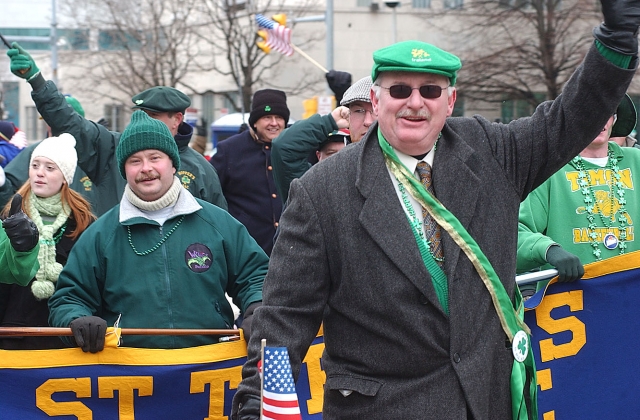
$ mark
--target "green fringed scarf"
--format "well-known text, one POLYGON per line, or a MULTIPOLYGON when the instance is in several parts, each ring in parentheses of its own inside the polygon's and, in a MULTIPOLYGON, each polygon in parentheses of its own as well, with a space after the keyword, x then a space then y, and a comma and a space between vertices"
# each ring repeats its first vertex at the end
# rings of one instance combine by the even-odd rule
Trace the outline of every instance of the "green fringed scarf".
MULTIPOLYGON (((425 189, 421 182, 403 165, 390 145, 386 140, 378 127, 378 139, 388 167, 395 177, 451 237, 470 260, 490 293, 495 309, 503 329, 512 344, 514 349, 514 362, 511 375, 511 386, 512 412, 514 420, 537 420, 537 386, 535 364, 531 348, 530 331, 524 322, 524 308, 521 296, 516 286, 515 301, 512 303, 497 274, 479 246, 456 217, 425 189), (531 419, 527 411, 525 397, 529 397, 531 405, 531 419), (520 362, 515 359, 515 353, 519 350, 520 357, 526 354, 526 358, 520 362)), ((438 285, 434 283, 435 288, 438 294, 438 285)))
POLYGON ((71 212, 68 205, 63 206, 60 193, 46 198, 39 198, 31 191, 29 203, 29 214, 38 229, 40 236, 40 245, 38 259, 40 267, 35 276, 36 280, 32 283, 31 288, 33 294, 39 300, 47 299, 52 295, 55 290, 55 284, 63 267, 56 260, 56 244, 64 232, 64 228, 59 236, 54 239, 54 234, 59 230, 64 227, 71 212), (41 215, 56 217, 53 223, 46 225, 43 223, 41 215))

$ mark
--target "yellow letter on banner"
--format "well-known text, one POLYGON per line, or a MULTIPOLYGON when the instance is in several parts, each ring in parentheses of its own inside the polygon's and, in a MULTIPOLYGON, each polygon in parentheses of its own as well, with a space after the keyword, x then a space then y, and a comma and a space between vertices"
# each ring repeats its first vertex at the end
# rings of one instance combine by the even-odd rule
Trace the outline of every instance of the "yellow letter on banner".
POLYGON ((91 420, 93 419, 91 410, 86 406, 80 402, 56 402, 50 397, 57 392, 74 392, 77 398, 87 398, 91 397, 91 378, 78 378, 50 379, 46 381, 36 389, 36 406, 49 416, 61 416, 65 415, 76 416, 78 420, 91 420))
POLYGON ((537 322, 538 326, 550 334, 556 334, 565 331, 570 331, 573 336, 570 342, 563 344, 555 345, 552 339, 539 340, 541 362, 546 362, 552 360, 576 355, 586 343, 586 329, 584 323, 574 316, 558 319, 553 319, 550 314, 553 309, 568 305, 571 312, 579 311, 583 310, 583 294, 581 290, 572 291, 548 295, 545 296, 541 303, 535 310, 537 322))
POLYGON ((115 376, 113 377, 98 377, 98 386, 99 398, 114 398, 114 391, 118 390, 119 398, 118 404, 119 408, 119 420, 135 420, 134 407, 134 398, 133 391, 138 389, 138 396, 151 396, 153 392, 153 376, 115 376))
POLYGON ((235 367, 213 370, 193 372, 191 374, 190 394, 203 393, 205 390, 205 385, 209 384, 209 408, 208 417, 203 420, 227 420, 228 416, 224 416, 224 400, 225 382, 229 382, 229 388, 233 390, 237 388, 242 377, 242 366, 235 366, 235 367))
POLYGON ((326 374, 321 368, 320 362, 324 347, 324 343, 320 344, 317 344, 310 347, 304 360, 307 366, 309 381, 311 399, 307 401, 308 414, 316 414, 322 412, 324 384, 326 380, 326 374))

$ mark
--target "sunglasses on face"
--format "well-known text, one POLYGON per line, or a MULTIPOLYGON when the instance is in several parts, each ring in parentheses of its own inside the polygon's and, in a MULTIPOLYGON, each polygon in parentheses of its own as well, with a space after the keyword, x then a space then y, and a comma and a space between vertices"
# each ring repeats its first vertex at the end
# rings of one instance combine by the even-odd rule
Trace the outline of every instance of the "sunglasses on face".
POLYGON ((414 89, 419 90, 421 96, 426 99, 433 99, 438 98, 442 95, 442 90, 447 88, 448 86, 443 88, 437 85, 424 85, 417 88, 412 87, 407 85, 393 85, 389 87, 379 86, 382 88, 388 90, 391 97, 397 99, 405 99, 410 97, 414 89))

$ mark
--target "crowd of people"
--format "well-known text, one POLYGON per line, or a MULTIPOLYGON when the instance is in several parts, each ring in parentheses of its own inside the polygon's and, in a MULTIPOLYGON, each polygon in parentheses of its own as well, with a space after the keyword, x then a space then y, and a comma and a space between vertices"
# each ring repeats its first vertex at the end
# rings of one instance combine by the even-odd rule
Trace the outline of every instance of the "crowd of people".
MULTIPOLYGON (((217 329, 240 328, 247 342, 248 357, 233 402, 233 417, 240 420, 260 419, 260 341, 287 348, 295 377, 307 351, 322 325, 325 344, 322 365, 325 375, 323 419, 360 418, 537 419, 535 370, 527 329, 518 310, 523 298, 515 280, 516 273, 550 265, 557 268, 562 282, 581 278, 582 264, 636 250, 633 228, 636 206, 633 185, 640 154, 628 139, 637 122, 637 113, 626 93, 637 67, 637 5, 616 6, 602 0, 604 22, 594 29, 594 42, 558 98, 541 103, 532 115, 503 124, 480 117, 453 117, 461 59, 454 54, 422 41, 402 41, 372 52, 372 73, 351 84, 351 74, 332 70, 326 77, 339 105, 330 113, 289 124, 290 112, 285 91, 265 88, 254 92, 247 129, 221 142, 210 162, 189 146, 194 129, 183 120, 191 98, 173 87, 155 86, 132 97, 132 119, 121 134, 86 118, 80 104, 60 93, 54 83, 45 79, 31 55, 15 42, 8 52, 12 73, 31 84, 33 102, 49 128, 48 138, 28 148, 15 127, 0 123, 0 147, 18 148, 18 153, 6 152, 0 198, 5 205, 0 243, 0 326, 69 326, 73 336, 32 339, 0 337, 0 349, 37 349, 73 346, 92 353, 103 351, 107 327, 217 329)), ((123 336, 124 347, 181 348, 219 342, 219 335, 149 336, 123 336)))

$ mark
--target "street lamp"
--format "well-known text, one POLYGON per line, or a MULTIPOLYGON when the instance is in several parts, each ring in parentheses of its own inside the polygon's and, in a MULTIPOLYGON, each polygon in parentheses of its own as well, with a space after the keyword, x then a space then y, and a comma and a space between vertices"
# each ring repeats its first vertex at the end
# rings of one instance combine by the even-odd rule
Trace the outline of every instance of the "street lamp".
POLYGON ((392 21, 393 39, 393 43, 397 43, 397 24, 396 11, 396 7, 400 5, 400 1, 388 1, 384 3, 388 7, 392 9, 392 21))

